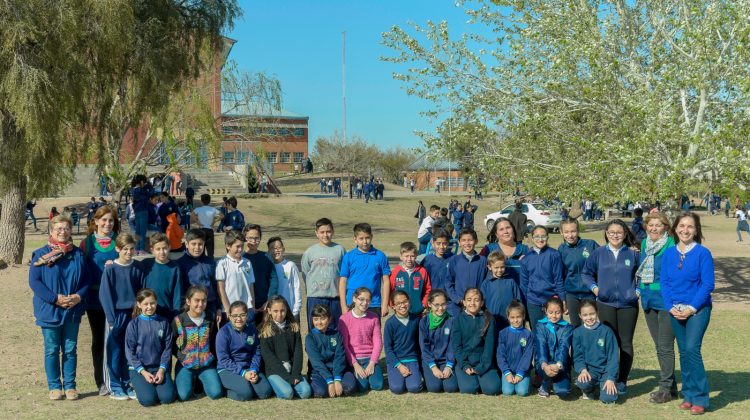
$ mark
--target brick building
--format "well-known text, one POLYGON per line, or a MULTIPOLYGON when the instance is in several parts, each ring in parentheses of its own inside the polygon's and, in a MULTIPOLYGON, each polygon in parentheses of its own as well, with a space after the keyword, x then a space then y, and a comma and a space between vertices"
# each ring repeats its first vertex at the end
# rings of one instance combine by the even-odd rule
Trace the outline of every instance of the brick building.
POLYGON ((415 181, 415 189, 420 190, 435 190, 435 180, 441 180, 442 184, 441 189, 444 191, 468 191, 468 186, 463 174, 458 163, 452 161, 444 160, 432 161, 428 160, 427 155, 423 155, 410 165, 408 170, 405 174, 406 178, 413 178, 415 181))

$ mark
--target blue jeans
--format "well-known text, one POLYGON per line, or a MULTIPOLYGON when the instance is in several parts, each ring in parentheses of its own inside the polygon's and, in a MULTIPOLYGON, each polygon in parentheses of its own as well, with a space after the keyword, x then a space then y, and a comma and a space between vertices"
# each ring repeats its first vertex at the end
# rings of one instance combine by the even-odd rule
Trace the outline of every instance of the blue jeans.
MULTIPOLYGON (((171 376, 171 372, 167 371, 164 374, 164 379, 161 384, 155 385, 147 382, 145 378, 139 373, 134 370, 129 370, 130 380, 136 393, 138 401, 142 406, 146 407, 153 406, 159 403, 164 404, 172 403, 176 399, 175 386, 171 376)), ((149 373, 156 374, 160 368, 156 367, 146 369, 149 373)))
POLYGON ((296 395, 301 399, 305 399, 310 398, 312 394, 312 390, 306 379, 302 378, 300 382, 293 386, 279 375, 271 375, 267 378, 276 396, 281 399, 290 400, 296 395))
POLYGON ((523 380, 516 384, 512 384, 508 381, 506 376, 501 375, 502 393, 509 396, 514 394, 514 393, 520 396, 527 396, 529 393, 530 381, 530 377, 524 377, 523 380))
POLYGON ((136 251, 146 251, 146 234, 148 226, 148 211, 136 211, 135 214, 135 227, 136 225, 135 233, 137 242, 136 245, 136 251))
POLYGON ((49 390, 72 389, 76 389, 77 345, 78 334, 80 323, 70 321, 60 326, 54 327, 42 327, 42 334, 44 341, 44 366, 49 390), (63 382, 61 385, 61 364, 62 366, 62 374, 63 382), (62 359, 60 355, 62 349, 62 359))
POLYGON ((555 394, 562 398, 564 398, 568 396, 571 390, 570 370, 562 370, 554 377, 548 377, 541 367, 541 363, 538 363, 536 370, 541 377, 542 381, 541 387, 548 392, 552 388, 555 394))
POLYGON ((500 395, 502 386, 496 369, 491 369, 481 375, 468 375, 462 370, 457 368, 456 372, 457 380, 460 391, 463 394, 475 394, 481 391, 482 394, 489 395, 500 395))
POLYGON ((182 367, 179 360, 176 365, 176 371, 174 380, 179 398, 182 402, 191 398, 193 394, 193 390, 194 382, 196 377, 200 380, 207 396, 211 399, 217 399, 222 397, 223 393, 223 388, 218 374, 215 368, 211 366, 195 369, 190 369, 182 367))
POLYGON ((387 368, 389 387, 392 393, 397 394, 402 394, 408 391, 410 393, 417 393, 421 392, 423 388, 422 381, 422 376, 420 372, 419 361, 401 363, 404 365, 410 370, 411 374, 407 377, 402 376, 398 368, 389 365, 387 368))
MULTIPOLYGON (((374 373, 368 377, 364 378, 360 378, 355 374, 355 378, 358 383, 360 391, 366 391, 370 389, 378 391, 382 390, 384 386, 384 378, 382 370, 379 363, 376 360, 374 367, 374 373)), ((357 361, 364 370, 369 363, 370 359, 366 357, 364 358, 358 358, 357 361)))
MULTIPOLYGON (((431 370, 427 364, 423 362, 422 365, 424 376, 425 384, 428 392, 432 392, 437 393, 442 392, 451 393, 458 392, 458 385, 455 372, 447 379, 440 379, 434 376, 431 370)), ((437 366, 442 372, 444 369, 446 364, 438 364, 437 366)))
POLYGON ((606 381, 601 378, 600 373, 588 371, 592 379, 586 382, 581 382, 576 379, 575 384, 583 393, 593 400, 593 394, 598 385, 600 392, 600 401, 603 403, 614 403, 618 398, 617 392, 613 395, 607 394, 603 388, 606 381))
POLYGON ((222 384, 227 391, 227 397, 236 401, 249 401, 255 394, 260 399, 266 399, 270 397, 273 391, 269 382, 263 373, 258 373, 258 382, 254 384, 250 382, 243 377, 235 373, 228 370, 223 370, 218 373, 222 384))
POLYGON ((128 310, 115 310, 115 316, 114 325, 106 325, 105 339, 106 357, 106 377, 108 377, 109 389, 114 393, 116 392, 123 393, 127 392, 129 379, 129 372, 125 352, 125 336, 127 327, 131 319, 131 312, 128 310))
POLYGON ((709 386, 701 352, 702 341, 710 320, 712 308, 708 306, 701 309, 695 314, 684 321, 677 320, 671 316, 671 322, 678 346, 682 376, 682 393, 685 401, 705 408, 709 407, 709 386))
MULTIPOLYGON (((329 396, 328 391, 328 385, 323 377, 315 371, 310 376, 310 383, 314 396, 318 398, 324 398, 329 396)), ((357 389, 357 382, 353 373, 346 371, 342 376, 341 384, 343 391, 343 395, 352 395, 357 389)))

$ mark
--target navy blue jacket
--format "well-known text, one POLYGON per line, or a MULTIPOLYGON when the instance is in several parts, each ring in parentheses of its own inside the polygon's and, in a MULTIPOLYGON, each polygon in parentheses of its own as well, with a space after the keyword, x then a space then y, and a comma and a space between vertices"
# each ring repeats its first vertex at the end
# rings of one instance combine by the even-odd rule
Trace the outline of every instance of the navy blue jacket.
POLYGON ((164 264, 156 262, 155 258, 150 258, 142 261, 144 276, 144 288, 151 288, 155 293, 157 297, 157 313, 165 318, 170 320, 180 313, 184 294, 183 290, 182 273, 175 261, 169 261, 164 264))
POLYGON ((84 256, 84 274, 88 279, 89 286, 87 296, 84 297, 86 309, 103 310, 99 298, 99 292, 101 280, 106 261, 114 261, 118 256, 115 245, 117 234, 111 233, 112 245, 110 250, 106 251, 101 251, 97 248, 95 234, 91 234, 82 240, 80 248, 84 256))
POLYGON ((521 260, 521 274, 520 285, 521 291, 526 297, 528 303, 540 306, 544 305, 551 296, 556 295, 563 301, 565 301, 565 289, 562 275, 563 273, 563 266, 561 257, 559 252, 547 246, 546 246, 537 254, 533 249, 529 251, 523 260, 521 260))
POLYGON ((496 356, 498 366, 503 376, 510 374, 522 377, 526 377, 531 369, 531 363, 533 359, 535 341, 532 332, 522 327, 518 329, 509 326, 505 328, 498 333, 498 340, 496 356))
POLYGON ((147 183, 142 187, 135 187, 131 189, 131 195, 133 202, 133 208, 135 212, 143 212, 148 211, 148 207, 151 205, 150 200, 153 190, 151 184, 147 183))
POLYGON ((501 278, 496 278, 489 276, 482 284, 480 288, 483 295, 486 308, 495 318, 497 330, 505 328, 509 325, 506 315, 508 305, 514 300, 522 302, 522 294, 517 284, 510 278, 504 276, 501 278))
POLYGON ((430 367, 445 365, 452 368, 455 366, 455 358, 450 341, 451 333, 453 325, 453 319, 449 316, 445 319, 440 327, 432 330, 429 329, 429 315, 425 315, 419 322, 419 338, 422 361, 430 367))
POLYGON ((482 338, 481 333, 485 322, 485 318, 482 313, 475 316, 469 315, 465 311, 461 311, 459 315, 454 319, 453 329, 451 335, 451 343, 455 355, 458 368, 465 371, 469 367, 473 368, 478 375, 482 375, 494 367, 494 362, 495 342, 497 335, 493 316, 489 318, 490 323, 485 335, 482 338))
POLYGON ((145 368, 161 368, 168 372, 171 368, 172 343, 173 337, 169 321, 158 315, 148 316, 141 314, 130 322, 127 327, 125 337, 125 355, 130 369, 140 373, 145 368))
POLYGON ((213 310, 218 309, 218 298, 216 290, 216 278, 215 274, 216 266, 216 261, 207 256, 203 255, 199 257, 194 257, 187 252, 176 261, 181 271, 183 285, 182 286, 183 293, 186 293, 188 289, 191 285, 202 285, 208 289, 208 294, 207 299, 208 303, 207 308, 213 310))
POLYGON ((217 365, 218 371, 227 370, 236 374, 242 376, 249 371, 260 372, 261 358, 260 342, 256 328, 252 320, 253 314, 252 309, 248 314, 249 320, 241 331, 237 331, 233 326, 231 322, 224 325, 219 331, 216 337, 216 352, 218 361, 217 365))
POLYGON ((462 252, 451 257, 448 262, 448 275, 446 285, 446 290, 451 300, 454 304, 458 304, 463 298, 465 291, 470 288, 479 288, 482 282, 487 276, 487 263, 486 258, 475 253, 469 260, 463 252, 462 252))
POLYGON ((324 333, 314 328, 306 335, 305 347, 314 372, 318 373, 329 384, 335 380, 341 380, 346 368, 346 361, 343 340, 339 332, 330 326, 324 333))
POLYGON ((231 227, 232 229, 242 231, 245 225, 244 215, 238 210, 236 209, 227 213, 224 219, 224 225, 227 227, 231 227))
POLYGON ((637 307, 638 301, 637 281, 635 276, 639 263, 639 253, 623 245, 616 260, 608 246, 603 246, 595 250, 587 260, 581 275, 584 283, 593 292, 595 287, 599 287, 597 302, 617 308, 637 307))
POLYGON ((258 308, 262 307, 267 301, 269 297, 278 294, 278 279, 274 263, 269 259, 265 253, 258 252, 254 254, 244 253, 243 257, 249 260, 252 267, 255 280, 254 287, 254 306, 258 308))
POLYGON ((464 211, 463 223, 463 227, 466 228, 474 228, 474 214, 470 211, 464 211))
POLYGON ((417 315, 409 314, 406 326, 394 315, 386 321, 384 329, 384 346, 386 359, 386 363, 390 366, 396 367, 405 362, 419 362, 419 356, 418 338, 419 334, 419 318, 417 315))
POLYGON ((80 249, 75 247, 62 258, 55 262, 53 266, 35 266, 34 263, 42 256, 52 251, 50 246, 46 245, 32 252, 31 265, 29 272, 29 285, 33 292, 33 307, 36 325, 43 327, 53 327, 60 326, 68 322, 80 323, 85 307, 85 302, 83 301, 69 309, 65 309, 55 304, 58 294, 66 295, 77 294, 85 299, 89 286, 89 278, 84 275, 84 261, 83 254, 80 249))
POLYGON ((546 317, 537 324, 534 332, 535 338, 535 361, 537 366, 541 367, 542 363, 553 364, 560 362, 563 366, 563 371, 570 371, 571 365, 571 350, 573 331, 573 326, 563 320, 556 323, 551 323, 546 317))
POLYGON ((115 324, 115 311, 130 310, 134 307, 136 301, 135 297, 137 292, 143 287, 143 272, 139 261, 135 260, 127 266, 123 266, 115 262, 105 267, 101 282, 99 296, 107 321, 111 326, 115 324))
POLYGON ((574 296, 578 299, 584 299, 588 298, 593 300, 595 297, 589 288, 582 282, 581 273, 586 261, 593 251, 599 247, 598 243, 590 239, 585 239, 579 238, 575 245, 571 245, 564 241, 558 248, 563 262, 563 277, 565 286, 566 294, 574 296))
POLYGON ((446 290, 449 275, 448 268, 448 261, 453 255, 447 250, 445 258, 440 258, 433 254, 427 254, 421 262, 421 264, 427 271, 430 277, 431 289, 441 289, 446 290))
POLYGON ((602 381, 611 380, 616 382, 619 374, 619 348, 614 333, 607 325, 600 323, 595 329, 589 329, 582 325, 576 328, 573 334, 574 362, 574 369, 579 373, 585 368, 591 373, 595 373, 599 375, 602 381))

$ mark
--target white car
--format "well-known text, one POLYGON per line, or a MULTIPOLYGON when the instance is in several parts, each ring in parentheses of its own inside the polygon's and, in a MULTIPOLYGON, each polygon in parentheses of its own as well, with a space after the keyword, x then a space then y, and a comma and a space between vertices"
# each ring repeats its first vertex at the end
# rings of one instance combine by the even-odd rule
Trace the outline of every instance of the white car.
MULTIPOLYGON (((547 227, 551 231, 558 231, 561 220, 561 215, 559 210, 550 207, 540 202, 522 203, 522 213, 527 216, 527 232, 531 231, 533 227, 539 225, 547 227)), ((512 213, 515 208, 515 204, 511 204, 499 211, 487 215, 484 220, 484 224, 488 231, 491 230, 496 220, 501 217, 507 217, 512 213)))

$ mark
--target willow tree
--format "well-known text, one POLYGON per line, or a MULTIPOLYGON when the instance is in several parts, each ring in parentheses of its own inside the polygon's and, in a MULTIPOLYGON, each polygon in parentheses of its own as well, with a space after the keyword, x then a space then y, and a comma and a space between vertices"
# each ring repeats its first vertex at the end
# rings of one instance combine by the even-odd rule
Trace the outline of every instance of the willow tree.
POLYGON ((72 179, 72 171, 78 159, 93 156, 106 163, 106 143, 112 139, 113 121, 123 130, 137 126, 148 114, 156 114, 167 106, 170 96, 199 75, 207 45, 220 46, 222 30, 233 22, 239 11, 235 0, 178 2, 167 0, 138 1, 128 0, 68 0, 53 2, 42 0, 8 0, 0 3, 0 121, 2 128, 0 147, 6 155, 0 170, 0 198, 3 207, 0 219, 0 261, 21 263, 24 242, 24 203, 28 197, 52 195, 72 179))
MULTIPOLYGON (((600 199, 672 197, 695 185, 744 187, 750 172, 750 149, 746 140, 750 131, 750 76, 749 21, 750 1, 746 0, 526 0, 498 0, 490 2, 458 2, 466 11, 472 32, 456 34, 445 20, 405 28, 393 27, 382 39, 396 54, 383 58, 399 66, 393 77, 404 82, 407 93, 429 100, 434 105, 426 114, 448 116, 440 131, 459 121, 484 124, 492 133, 488 136, 453 139, 464 144, 482 142, 485 146, 470 158, 480 167, 524 181, 533 194, 571 198, 584 196, 600 199)), ((431 148, 447 152, 457 145, 443 135, 443 141, 431 142, 431 148)))

